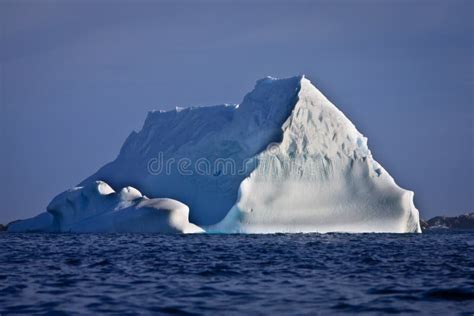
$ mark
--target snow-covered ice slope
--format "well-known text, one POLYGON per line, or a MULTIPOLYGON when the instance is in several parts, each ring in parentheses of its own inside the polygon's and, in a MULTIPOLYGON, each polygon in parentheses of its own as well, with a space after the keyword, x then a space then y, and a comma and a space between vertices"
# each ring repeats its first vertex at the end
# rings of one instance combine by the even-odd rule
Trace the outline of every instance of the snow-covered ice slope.
POLYGON ((246 96, 240 105, 223 105, 207 107, 195 107, 165 111, 150 112, 141 131, 130 135, 123 146, 116 160, 102 168, 95 174, 81 183, 83 185, 92 181, 103 180, 115 187, 134 186, 146 195, 158 197, 169 197, 185 203, 190 209, 190 221, 199 225, 212 225, 223 219, 235 202, 240 184, 255 167, 255 163, 250 160, 267 147, 269 143, 281 140, 282 134, 281 126, 292 111, 300 85, 301 76, 287 79, 278 80, 267 78, 258 81, 254 90, 246 96), (180 170, 179 162, 190 161, 190 166, 185 170, 180 170))
POLYGON ((170 199, 150 199, 144 196, 136 189, 132 187, 126 187, 117 193, 106 182, 98 181, 90 183, 84 187, 77 187, 64 192, 57 196, 47 207, 47 211, 34 218, 9 224, 7 228, 9 232, 95 232, 149 232, 172 233, 198 233, 204 231, 188 221, 189 208, 181 202, 170 199))
POLYGON ((241 184, 237 201, 224 220, 209 229, 210 231, 223 232, 265 233, 278 232, 393 232, 399 233, 410 232, 420 232, 418 211, 413 204, 413 192, 399 188, 391 176, 374 160, 367 146, 367 139, 360 134, 344 114, 340 111, 306 79, 302 78, 297 101, 291 114, 283 125, 283 139, 258 155, 258 167, 241 184))
MULTIPOLYGON (((399 188, 392 178, 373 158, 367 146, 367 139, 358 132, 352 123, 305 78, 300 76, 286 79, 265 78, 258 81, 253 91, 246 95, 241 104, 206 107, 178 108, 172 111, 155 111, 149 113, 141 131, 130 133, 117 158, 81 183, 78 196, 75 188, 60 195, 51 202, 48 212, 36 218, 9 225, 8 230, 24 231, 29 226, 42 231, 54 229, 62 231, 163 231, 193 232, 201 230, 186 220, 189 206, 189 220, 211 232, 243 232, 258 233, 281 232, 420 232, 418 212, 413 203, 413 192, 399 188), (175 199, 172 206, 151 202, 144 197, 139 197, 131 202, 120 197, 123 193, 86 194, 87 188, 96 188, 98 181, 103 181, 117 188, 133 186, 148 196, 175 199), (162 224, 160 212, 150 213, 158 216, 154 219, 147 218, 150 204, 152 209, 176 211, 180 221, 165 219, 166 224, 162 224), (82 197, 84 193, 92 202, 85 205, 82 197)), ((106 192, 110 186, 103 184, 106 192)))

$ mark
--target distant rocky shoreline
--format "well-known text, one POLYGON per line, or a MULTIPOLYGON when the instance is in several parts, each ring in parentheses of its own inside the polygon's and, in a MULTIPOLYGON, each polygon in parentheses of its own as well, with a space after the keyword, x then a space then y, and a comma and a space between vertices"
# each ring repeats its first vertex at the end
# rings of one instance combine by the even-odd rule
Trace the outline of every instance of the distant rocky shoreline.
POLYGON ((474 230, 474 211, 473 213, 469 213, 457 216, 452 217, 442 216, 437 216, 430 219, 426 221, 420 219, 420 224, 423 231, 435 229, 442 229, 465 230, 474 230))

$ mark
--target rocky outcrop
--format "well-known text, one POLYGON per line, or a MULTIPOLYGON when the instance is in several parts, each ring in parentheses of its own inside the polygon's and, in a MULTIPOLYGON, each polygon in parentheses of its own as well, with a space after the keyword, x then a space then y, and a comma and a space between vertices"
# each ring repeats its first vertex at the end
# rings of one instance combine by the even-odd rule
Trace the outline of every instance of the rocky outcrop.
POLYGON ((420 225, 423 230, 438 229, 445 229, 468 230, 474 230, 474 213, 469 213, 461 215, 452 217, 442 216, 437 216, 427 221, 420 220, 420 225))

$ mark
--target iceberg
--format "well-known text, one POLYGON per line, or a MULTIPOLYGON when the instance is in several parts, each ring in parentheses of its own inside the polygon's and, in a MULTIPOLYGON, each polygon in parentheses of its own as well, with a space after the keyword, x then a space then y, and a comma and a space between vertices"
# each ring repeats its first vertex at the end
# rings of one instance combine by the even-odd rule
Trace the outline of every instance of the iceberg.
POLYGON ((201 233, 202 229, 188 221, 189 208, 181 202, 170 199, 150 199, 143 195, 136 189, 132 187, 124 187, 117 193, 106 183, 102 181, 95 181, 84 187, 75 187, 55 197, 48 206, 46 212, 28 220, 15 222, 8 225, 8 232, 66 232, 89 233, 97 232, 104 233, 110 232, 139 233, 201 233))
POLYGON ((413 192, 399 188, 393 179, 373 158, 367 146, 367 140, 344 115, 318 90, 306 79, 302 77, 296 102, 289 117, 282 126, 282 141, 270 147, 258 155, 258 167, 240 184, 237 202, 221 222, 211 227, 213 231, 253 233, 292 232, 391 232, 397 233, 412 232, 420 232, 419 214, 413 203, 413 192))
POLYGON ((413 201, 413 192, 400 188, 386 170, 374 160, 365 138, 342 112, 337 109, 304 75, 285 79, 265 78, 258 81, 253 91, 246 95, 240 104, 203 107, 177 108, 171 111, 153 111, 149 113, 141 131, 131 133, 123 145, 117 158, 80 183, 78 187, 67 191, 56 197, 40 217, 9 224, 8 231, 141 232, 271 233, 280 232, 391 232, 395 233, 420 232, 419 215, 413 201), (167 199, 149 199, 145 196, 162 197, 167 199), (112 188, 125 188, 117 194, 112 188))

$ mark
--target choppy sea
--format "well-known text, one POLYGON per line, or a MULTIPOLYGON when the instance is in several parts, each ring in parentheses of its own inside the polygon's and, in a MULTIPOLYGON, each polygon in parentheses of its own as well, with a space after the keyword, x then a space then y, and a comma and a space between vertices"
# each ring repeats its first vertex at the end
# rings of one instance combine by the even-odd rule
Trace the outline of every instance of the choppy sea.
POLYGON ((151 234, 22 234, 0 233, 0 314, 82 314, 86 315, 109 314, 131 315, 138 314, 220 315, 321 315, 354 313, 377 314, 474 315, 474 232, 439 231, 420 234, 282 234, 260 235, 173 235, 151 234))

